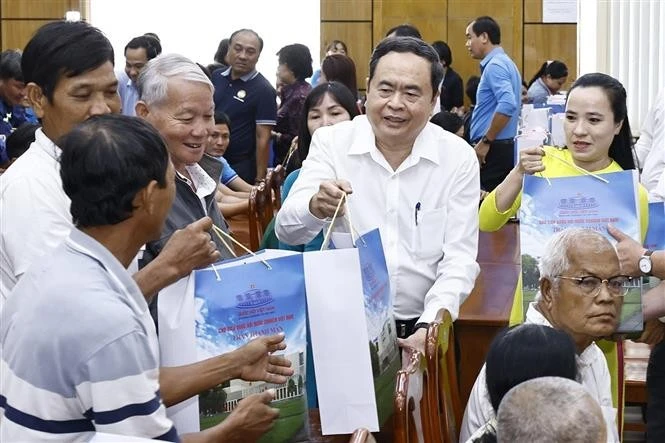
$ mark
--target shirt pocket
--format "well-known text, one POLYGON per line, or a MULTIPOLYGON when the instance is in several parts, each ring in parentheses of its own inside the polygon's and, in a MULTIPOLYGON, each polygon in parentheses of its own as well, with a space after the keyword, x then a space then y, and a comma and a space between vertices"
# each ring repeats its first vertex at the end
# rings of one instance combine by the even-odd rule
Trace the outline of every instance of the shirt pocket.
POLYGON ((444 230, 446 221, 447 209, 446 206, 434 209, 417 211, 417 222, 412 235, 412 250, 416 258, 430 262, 434 262, 440 260, 443 255, 444 230))

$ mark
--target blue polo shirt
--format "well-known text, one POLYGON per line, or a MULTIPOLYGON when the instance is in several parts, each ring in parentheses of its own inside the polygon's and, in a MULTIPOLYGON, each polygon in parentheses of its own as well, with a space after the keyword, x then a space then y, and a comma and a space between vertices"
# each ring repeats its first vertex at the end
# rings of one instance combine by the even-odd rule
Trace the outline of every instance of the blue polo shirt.
POLYGON ((256 70, 234 80, 231 79, 231 68, 215 71, 212 76, 212 81, 215 88, 214 101, 216 110, 224 112, 229 116, 231 123, 230 143, 224 156, 239 176, 249 183, 254 183, 256 175, 256 125, 275 125, 277 112, 276 91, 268 81, 256 70))
POLYGON ((501 47, 496 47, 480 62, 481 76, 478 88, 476 104, 471 118, 470 139, 474 143, 486 133, 490 126, 494 113, 500 113, 511 117, 509 123, 494 137, 498 140, 512 139, 517 135, 518 121, 521 106, 521 77, 516 66, 501 47))
POLYGON ((38 120, 30 108, 26 108, 20 105, 11 106, 0 98, 0 135, 4 135, 4 141, 0 141, 0 164, 3 164, 9 160, 6 153, 6 138, 18 127, 25 123, 38 123, 38 120))

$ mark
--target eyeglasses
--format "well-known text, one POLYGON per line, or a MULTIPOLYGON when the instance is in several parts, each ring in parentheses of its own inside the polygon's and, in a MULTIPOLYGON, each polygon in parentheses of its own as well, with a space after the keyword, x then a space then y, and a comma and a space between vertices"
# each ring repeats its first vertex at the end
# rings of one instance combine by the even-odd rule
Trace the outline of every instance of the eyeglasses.
POLYGON ((595 276, 572 277, 559 275, 555 277, 558 278, 575 281, 585 296, 596 297, 600 292, 602 284, 606 284, 608 290, 611 295, 617 297, 622 297, 634 286, 632 283, 633 278, 626 276, 617 276, 606 279, 601 279, 595 276))

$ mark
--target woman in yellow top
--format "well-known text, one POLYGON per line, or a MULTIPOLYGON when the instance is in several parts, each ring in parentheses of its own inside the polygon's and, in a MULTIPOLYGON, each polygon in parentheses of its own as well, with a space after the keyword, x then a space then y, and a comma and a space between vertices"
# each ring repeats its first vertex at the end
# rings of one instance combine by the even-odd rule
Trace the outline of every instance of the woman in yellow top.
MULTIPOLYGON (((480 208, 479 223, 480 231, 497 231, 519 210, 524 175, 538 173, 546 177, 578 176, 585 173, 602 174, 635 168, 632 147, 632 137, 627 117, 626 92, 620 81, 601 73, 591 73, 578 78, 569 91, 566 104, 564 127, 567 146, 561 149, 549 146, 526 149, 520 153, 520 159, 518 163, 500 185, 485 198, 480 208)), ((616 346, 612 342, 599 343, 605 353, 612 378, 612 390, 616 404, 618 391, 616 346)), ((648 224, 648 194, 640 184, 639 193, 641 233, 644 239, 648 224)), ((516 288, 515 298, 511 315, 511 324, 521 323, 523 317, 521 275, 516 288)))
MULTIPOLYGON (((480 230, 489 232, 498 230, 506 223, 508 219, 516 214, 521 204, 521 194, 524 175, 538 173, 548 177, 577 176, 584 174, 584 170, 595 175, 631 169, 635 169, 632 150, 632 137, 627 117, 626 98, 626 91, 618 80, 599 72, 581 76, 573 85, 568 95, 564 125, 567 146, 561 149, 549 146, 526 149, 520 153, 520 161, 498 187, 485 198, 480 208, 479 224, 480 230)), ((648 199, 646 190, 639 186, 641 233, 645 235, 648 222, 648 199)))

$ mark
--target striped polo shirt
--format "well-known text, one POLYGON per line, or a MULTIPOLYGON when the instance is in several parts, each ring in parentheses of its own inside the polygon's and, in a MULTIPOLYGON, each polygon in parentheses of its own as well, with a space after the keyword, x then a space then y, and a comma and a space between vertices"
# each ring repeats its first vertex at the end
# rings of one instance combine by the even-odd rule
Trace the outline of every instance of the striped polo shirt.
POLYGON ((119 261, 100 242, 74 228, 66 241, 51 254, 34 263, 21 279, 8 298, 0 323, 0 441, 33 441, 54 440, 85 441, 98 432, 176 441, 178 437, 172 423, 167 417, 159 392, 159 356, 156 332, 144 298, 135 282, 119 261))

